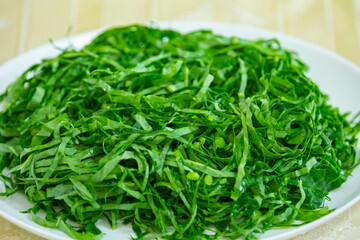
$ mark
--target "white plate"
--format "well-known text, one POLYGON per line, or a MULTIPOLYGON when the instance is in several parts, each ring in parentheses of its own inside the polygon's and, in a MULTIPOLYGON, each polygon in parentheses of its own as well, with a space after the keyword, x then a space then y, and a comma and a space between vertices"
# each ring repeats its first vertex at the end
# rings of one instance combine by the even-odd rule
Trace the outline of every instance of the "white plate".
MULTIPOLYGON (((269 31, 231 24, 208 22, 193 22, 175 21, 173 22, 163 22, 152 24, 161 28, 170 28, 184 32, 200 29, 211 29, 216 33, 228 36, 236 36, 249 39, 268 38, 278 38, 284 47, 298 52, 301 59, 310 66, 310 70, 308 74, 319 86, 321 90, 330 96, 330 100, 332 104, 340 108, 341 112, 345 112, 349 111, 356 112, 360 111, 360 71, 359 67, 345 59, 325 49, 308 42, 286 35, 269 31)), ((289 238, 310 230, 334 217, 349 208, 360 199, 360 168, 357 168, 345 183, 338 189, 330 194, 332 201, 327 203, 330 208, 337 208, 334 212, 311 223, 295 228, 281 229, 271 230, 260 236, 260 239, 272 240, 289 238)), ((67 236, 58 230, 45 228, 38 225, 32 222, 30 215, 18 213, 20 211, 28 209, 31 205, 26 199, 23 194, 18 193, 8 198, 0 197, 0 215, 18 226, 45 238, 54 239, 68 239, 67 236)), ((52 45, 48 44, 27 52, 0 66, 0 92, 3 92, 10 83, 32 64, 40 61, 41 59, 56 56, 59 52, 52 45)), ((105 221, 100 221, 98 225, 105 234, 104 240, 117 239, 130 239, 130 235, 132 231, 130 226, 119 225, 118 229, 112 231, 105 221)), ((71 42, 75 47, 80 48, 93 39, 101 30, 98 30, 73 36, 69 39, 63 39, 55 42, 55 46, 62 47, 68 46, 71 42)))

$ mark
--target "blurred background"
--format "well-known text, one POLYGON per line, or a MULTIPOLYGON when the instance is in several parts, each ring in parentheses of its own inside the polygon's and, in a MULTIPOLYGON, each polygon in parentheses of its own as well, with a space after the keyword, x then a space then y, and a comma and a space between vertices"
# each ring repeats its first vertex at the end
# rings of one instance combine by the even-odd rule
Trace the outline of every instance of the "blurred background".
POLYGON ((338 53, 360 66, 360 0, 253 0, 249 1, 243 0, 0 0, 0 64, 13 57, 25 51, 48 42, 50 38, 54 40, 66 36, 70 26, 72 35, 97 28, 159 20, 204 20, 228 22, 253 26, 285 33, 313 42, 338 53))
MULTIPOLYGON (((74 34, 104 27, 124 25, 132 23, 145 23, 149 21, 176 20, 211 21, 229 22, 257 27, 285 33, 314 43, 336 52, 360 66, 360 0, 208 0, 0 0, 0 64, 32 48, 66 36, 70 33, 74 34)), ((353 240, 360 239, 360 202, 349 210, 327 223, 310 232, 296 238, 296 240, 321 239, 328 240, 353 240)), ((0 217, 0 240, 29 240, 42 239, 11 224, 4 219, 0 217)))

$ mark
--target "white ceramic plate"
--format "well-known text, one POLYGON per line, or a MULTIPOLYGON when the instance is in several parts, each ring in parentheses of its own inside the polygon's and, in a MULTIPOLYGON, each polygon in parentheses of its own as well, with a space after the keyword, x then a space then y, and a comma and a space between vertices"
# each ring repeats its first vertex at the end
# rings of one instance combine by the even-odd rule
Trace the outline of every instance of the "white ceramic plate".
MULTIPOLYGON (((310 70, 308 74, 319 86, 321 90, 330 96, 330 100, 332 104, 340 108, 341 112, 345 112, 349 111, 356 112, 360 111, 360 68, 347 60, 325 49, 308 42, 286 35, 269 31, 231 24, 208 22, 193 22, 176 21, 170 22, 151 23, 162 28, 169 28, 185 32, 200 29, 211 29, 216 33, 228 36, 236 36, 249 39, 268 38, 278 38, 284 47, 298 52, 301 59, 310 66, 310 70)), ((289 238, 306 232, 336 216, 350 207, 360 199, 360 168, 358 167, 348 179, 340 188, 330 194, 332 201, 327 203, 330 208, 336 208, 337 210, 328 215, 308 224, 294 228, 271 230, 260 236, 260 239, 272 240, 289 238)), ((18 193, 8 198, 0 197, 0 215, 16 225, 40 236, 50 239, 68 239, 67 236, 58 230, 45 228, 38 225, 32 222, 29 214, 22 214, 18 211, 27 210, 31 205, 22 193, 18 193)), ((60 53, 52 45, 48 44, 27 52, 0 66, 0 92, 3 92, 9 84, 15 80, 19 75, 31 65, 39 61, 44 58, 55 56, 60 53)), ((119 225, 118 229, 112 231, 105 221, 101 221, 97 224, 105 234, 104 240, 117 239, 129 239, 132 232, 130 225, 119 225)), ((72 43, 75 47, 80 48, 92 40, 102 30, 96 30, 54 42, 57 47, 65 47, 72 43)))

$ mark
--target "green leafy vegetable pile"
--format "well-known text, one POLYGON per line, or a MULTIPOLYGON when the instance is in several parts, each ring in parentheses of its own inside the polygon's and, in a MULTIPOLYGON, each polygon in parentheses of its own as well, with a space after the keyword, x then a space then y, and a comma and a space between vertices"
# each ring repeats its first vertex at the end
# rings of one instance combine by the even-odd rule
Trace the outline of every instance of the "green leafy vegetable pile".
POLYGON ((35 207, 28 210, 35 222, 43 226, 60 229, 74 239, 99 239, 102 235, 96 224, 100 218, 107 219, 113 229, 122 220, 124 224, 130 223, 139 239, 163 238, 168 239, 215 239, 219 237, 252 239, 270 228, 307 223, 331 212, 324 204, 330 191, 340 186, 359 163, 360 159, 356 136, 360 129, 360 124, 346 119, 347 115, 340 114, 338 109, 327 104, 327 97, 304 73, 307 68, 294 53, 282 48, 277 40, 263 40, 253 41, 216 35, 209 31, 199 31, 183 34, 173 31, 135 25, 107 30, 81 50, 66 49, 58 56, 34 65, 21 75, 0 97, 3 107, 0 117, 0 170, 9 169, 8 173, 3 172, 1 179, 4 183, 6 197, 20 190, 35 207))

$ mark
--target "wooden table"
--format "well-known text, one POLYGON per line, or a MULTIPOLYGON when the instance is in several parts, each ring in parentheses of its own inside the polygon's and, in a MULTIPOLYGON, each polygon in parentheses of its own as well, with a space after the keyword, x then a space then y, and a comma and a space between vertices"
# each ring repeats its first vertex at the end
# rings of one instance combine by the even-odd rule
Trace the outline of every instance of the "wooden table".
MULTIPOLYGON (((85 0, 0 0, 0 64, 23 52, 52 40, 64 37, 69 34, 74 34, 98 28, 157 20, 204 20, 228 22, 253 26, 283 32, 315 43, 338 53, 356 64, 360 65, 360 0, 254 0, 248 1, 240 0, 85 0)), ((337 239, 352 240, 360 237, 360 202, 349 210, 333 220, 302 236, 295 238, 297 240, 304 239, 337 239)), ((15 226, 0 217, 0 239, 13 240, 17 239, 26 240, 42 239, 15 226)))

